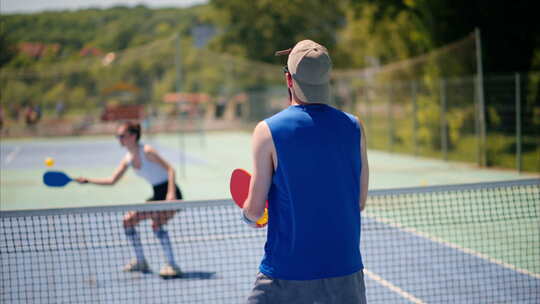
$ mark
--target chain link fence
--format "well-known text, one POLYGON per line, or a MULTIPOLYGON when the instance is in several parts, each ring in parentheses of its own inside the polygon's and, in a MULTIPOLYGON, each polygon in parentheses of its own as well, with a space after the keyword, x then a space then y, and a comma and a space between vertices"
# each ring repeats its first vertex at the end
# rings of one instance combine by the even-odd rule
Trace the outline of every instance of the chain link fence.
POLYGON ((481 166, 493 166, 540 172, 540 103, 538 97, 538 73, 517 73, 513 75, 486 76, 483 81, 484 97, 482 103, 479 92, 479 82, 477 77, 461 77, 442 79, 429 83, 422 81, 391 82, 384 85, 367 85, 355 86, 341 84, 335 87, 334 105, 357 115, 364 122, 370 148, 457 161, 474 162, 481 166))

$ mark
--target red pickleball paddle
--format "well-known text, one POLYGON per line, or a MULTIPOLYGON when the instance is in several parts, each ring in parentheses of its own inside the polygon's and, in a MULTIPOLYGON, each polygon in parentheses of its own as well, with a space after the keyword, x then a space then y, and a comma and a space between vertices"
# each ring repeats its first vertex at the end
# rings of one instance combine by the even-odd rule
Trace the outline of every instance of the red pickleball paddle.
MULTIPOLYGON (((237 206, 243 208, 244 203, 248 196, 251 177, 250 173, 243 169, 234 169, 231 175, 230 182, 230 191, 233 199, 237 206)), ((268 205, 267 201, 264 215, 260 218, 257 222, 258 227, 262 227, 266 225, 268 221, 267 211, 268 205)))

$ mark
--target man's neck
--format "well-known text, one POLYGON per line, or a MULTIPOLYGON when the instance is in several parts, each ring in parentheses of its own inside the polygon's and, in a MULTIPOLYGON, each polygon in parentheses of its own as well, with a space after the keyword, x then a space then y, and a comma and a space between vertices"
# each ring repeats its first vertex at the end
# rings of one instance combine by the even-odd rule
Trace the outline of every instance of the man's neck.
POLYGON ((298 100, 293 97, 291 101, 290 100, 291 105, 308 105, 311 103, 304 102, 300 100, 298 100))
MULTIPOLYGON (((296 98, 297 97, 293 94, 290 94, 290 101, 289 99, 290 105, 307 105, 322 104, 326 104, 324 103, 315 103, 305 102, 296 98)), ((289 92, 291 92, 290 90, 289 92)))
POLYGON ((289 103, 294 106, 297 105, 321 105, 326 103, 309 103, 297 100, 294 100, 294 99, 289 103))

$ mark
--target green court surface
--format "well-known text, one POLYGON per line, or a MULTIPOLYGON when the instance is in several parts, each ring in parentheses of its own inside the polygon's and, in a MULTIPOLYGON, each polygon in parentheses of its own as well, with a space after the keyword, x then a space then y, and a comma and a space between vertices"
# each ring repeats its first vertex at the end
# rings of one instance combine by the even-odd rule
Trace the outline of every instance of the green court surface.
MULTIPOLYGON (((113 136, 101 136, 97 137, 75 137, 24 139, 10 140, 2 139, 0 146, 0 210, 33 209, 141 203, 151 196, 151 188, 130 170, 116 186, 79 185, 74 182, 62 188, 49 188, 42 184, 42 175, 48 169, 43 162, 46 157, 53 157, 56 163, 50 170, 62 170, 71 176, 104 177, 110 176, 125 152, 119 145, 113 136)), ((229 176, 234 168, 252 169, 251 144, 251 133, 241 131, 223 131, 202 134, 192 133, 181 136, 177 134, 166 134, 154 135, 149 138, 143 137, 143 141, 156 147, 159 153, 176 168, 178 182, 186 200, 222 199, 230 197, 228 188, 229 176)), ((510 170, 480 169, 470 164, 455 163, 371 150, 369 154, 370 172, 370 189, 393 188, 518 179, 539 177, 533 174, 521 174, 510 170)))
POLYGON ((431 238, 435 237, 434 241, 444 244, 452 244, 453 248, 461 249, 465 248, 474 255, 484 255, 496 260, 504 262, 540 275, 540 264, 530 265, 531 257, 540 257, 540 240, 535 232, 539 227, 538 219, 540 212, 538 188, 522 189, 515 187, 502 190, 494 190, 458 192, 449 191, 432 194, 411 194, 402 196, 397 199, 388 198, 371 202, 364 215, 368 217, 396 224, 410 232, 431 238))

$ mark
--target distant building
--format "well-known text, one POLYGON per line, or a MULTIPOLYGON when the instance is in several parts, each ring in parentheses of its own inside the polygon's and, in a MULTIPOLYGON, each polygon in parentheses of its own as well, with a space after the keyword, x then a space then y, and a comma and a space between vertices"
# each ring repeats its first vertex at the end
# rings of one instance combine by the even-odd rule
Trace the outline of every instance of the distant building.
POLYGON ((191 103, 195 104, 204 103, 210 102, 211 98, 208 94, 204 93, 168 93, 164 95, 163 100, 166 103, 191 103))
POLYGON ((47 54, 48 55, 57 55, 61 48, 60 44, 54 43, 56 44, 48 44, 28 42, 23 42, 18 44, 18 48, 19 52, 23 53, 33 58, 40 58, 47 54))
POLYGON ((82 49, 81 50, 79 53, 80 56, 85 57, 93 56, 94 57, 99 57, 103 56, 103 51, 98 48, 92 47, 86 47, 82 49))
POLYGON ((183 113, 187 113, 190 115, 195 116, 200 114, 201 106, 208 103, 212 100, 208 94, 204 93, 186 93, 184 92, 180 93, 174 92, 164 94, 163 101, 166 103, 172 104, 176 104, 176 108, 183 113))

